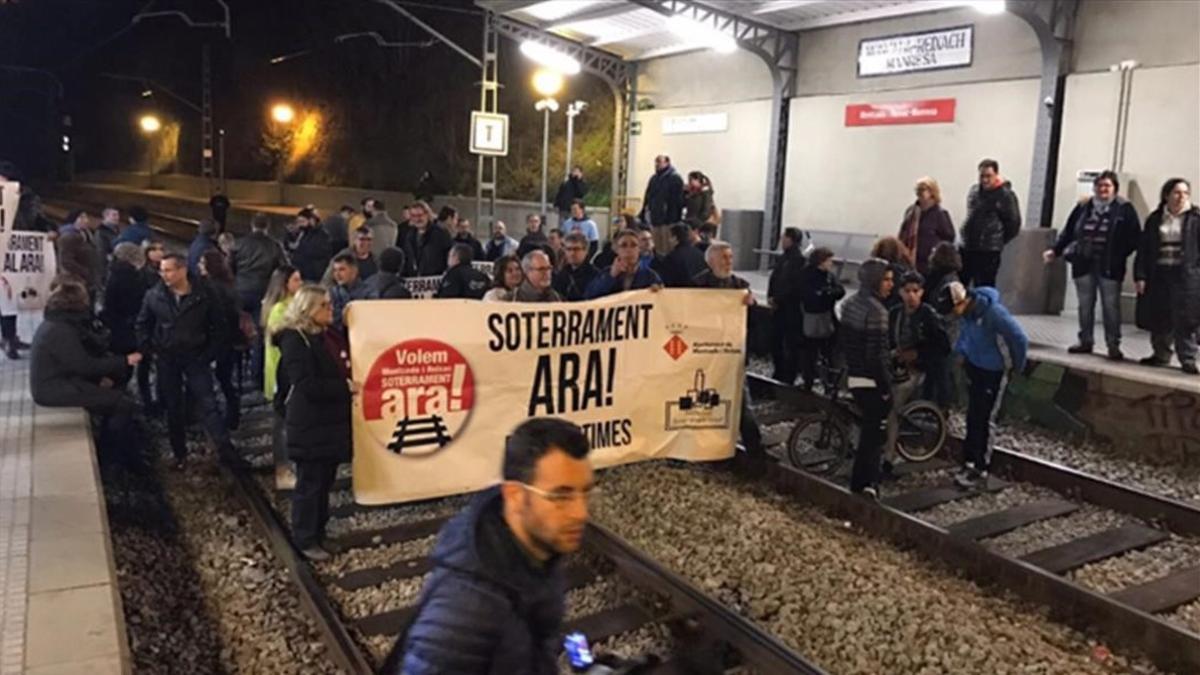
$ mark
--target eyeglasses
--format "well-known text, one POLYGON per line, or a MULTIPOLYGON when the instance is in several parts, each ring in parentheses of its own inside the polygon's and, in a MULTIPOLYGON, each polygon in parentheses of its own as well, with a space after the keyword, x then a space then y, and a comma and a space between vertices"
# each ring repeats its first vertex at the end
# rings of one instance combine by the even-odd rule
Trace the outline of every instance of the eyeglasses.
POLYGON ((584 503, 591 503, 601 494, 598 486, 592 485, 582 490, 566 489, 547 491, 523 482, 513 481, 528 491, 546 500, 557 507, 563 508, 572 503, 578 498, 582 498, 584 503))

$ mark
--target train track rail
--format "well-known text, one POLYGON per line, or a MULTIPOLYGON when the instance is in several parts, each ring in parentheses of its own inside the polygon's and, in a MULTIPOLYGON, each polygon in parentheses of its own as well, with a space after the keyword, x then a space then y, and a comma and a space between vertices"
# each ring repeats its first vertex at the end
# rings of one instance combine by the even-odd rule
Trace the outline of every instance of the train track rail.
MULTIPOLYGON (((195 235, 199 221, 157 211, 149 211, 149 226, 166 244, 178 247, 185 246, 195 235)), ((90 213, 98 214, 105 205, 95 203, 57 197, 43 198, 43 208, 48 216, 58 221, 63 221, 70 212, 76 209, 87 209, 90 213)))
MULTIPOLYGON (((910 487, 887 493, 879 503, 850 494, 844 476, 820 477, 786 464, 772 465, 764 477, 776 490, 820 505, 856 523, 862 529, 962 570, 976 581, 1000 587, 1049 608, 1056 619, 1085 630, 1098 630, 1112 643, 1140 650, 1161 668, 1200 673, 1200 636, 1164 618, 1165 613, 1200 598, 1200 566, 1179 569, 1158 579, 1103 594, 1067 578, 1072 571, 1134 551, 1145 550, 1174 536, 1200 536, 1200 507, 1122 485, 1010 449, 994 449, 992 463, 994 477, 981 489, 965 490, 954 487, 949 476, 962 441, 951 438, 944 457, 899 468, 898 474, 916 478, 910 487), (989 540, 1093 507, 1123 515, 1126 523, 1068 541, 1055 541, 1017 557, 994 550, 989 540), (947 524, 932 522, 925 514, 952 502, 1031 487, 1056 492, 1057 497, 1024 500, 947 524)), ((768 425, 819 412, 822 399, 797 388, 748 372, 747 379, 758 406, 769 400, 777 404, 759 423, 768 425)), ((785 442, 786 436, 766 439, 769 451, 785 442)))
MULTIPOLYGON (((341 565, 337 558, 368 549, 392 546, 404 549, 430 541, 461 500, 442 500, 447 508, 440 508, 436 500, 422 505, 424 516, 402 513, 404 506, 397 507, 396 523, 379 527, 350 527, 332 537, 338 555, 330 564, 314 566, 299 556, 289 537, 285 522, 286 494, 272 490, 269 436, 270 410, 260 405, 246 410, 238 440, 245 460, 224 463, 224 468, 281 562, 286 567, 308 612, 312 615, 332 656, 346 672, 358 674, 374 673, 385 653, 379 647, 391 643, 414 615, 415 590, 432 565, 425 552, 369 566, 341 565), (388 588, 388 595, 406 596, 407 601, 359 611, 349 597, 371 588, 388 588)), ((602 526, 591 524, 585 536, 583 551, 566 562, 568 585, 572 593, 595 584, 623 588, 610 604, 581 615, 569 616, 565 632, 581 631, 603 650, 604 642, 651 627, 670 634, 674 650, 640 673, 720 673, 751 672, 816 674, 825 672, 676 573, 671 572, 602 526)), ((332 516, 344 518, 387 512, 388 507, 364 507, 345 502, 331 509, 332 516)), ((341 477, 333 489, 348 490, 349 480, 341 477)))

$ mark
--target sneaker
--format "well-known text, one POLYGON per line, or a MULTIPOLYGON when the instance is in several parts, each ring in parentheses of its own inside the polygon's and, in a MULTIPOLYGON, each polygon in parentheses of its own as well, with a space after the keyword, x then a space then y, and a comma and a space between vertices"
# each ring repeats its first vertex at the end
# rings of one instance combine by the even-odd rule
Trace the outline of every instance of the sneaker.
POLYGON ((968 466, 961 469, 954 479, 955 484, 962 489, 968 490, 976 488, 981 477, 986 478, 986 474, 983 475, 972 466, 968 466))
POLYGON ((878 502, 879 498, 878 490, 874 487, 868 486, 859 491, 855 492, 860 496, 878 502))
POLYGON ((324 562, 329 560, 333 557, 330 553, 318 545, 312 545, 301 550, 301 554, 310 561, 315 562, 324 562))
POLYGON ((1093 345, 1080 343, 1071 346, 1067 348, 1067 352, 1071 354, 1088 354, 1092 353, 1094 348, 1093 345))
POLYGON ((1186 362, 1181 364, 1181 368, 1182 372, 1186 374, 1195 375, 1200 374, 1200 369, 1198 367, 1196 362, 1186 362))
POLYGON ((1138 364, 1155 367, 1162 367, 1168 365, 1170 359, 1166 358, 1161 358, 1156 355, 1152 355, 1138 360, 1138 364))
POLYGON ((1112 347, 1108 349, 1107 356, 1108 360, 1116 362, 1120 362, 1125 360, 1125 356, 1119 347, 1112 347))

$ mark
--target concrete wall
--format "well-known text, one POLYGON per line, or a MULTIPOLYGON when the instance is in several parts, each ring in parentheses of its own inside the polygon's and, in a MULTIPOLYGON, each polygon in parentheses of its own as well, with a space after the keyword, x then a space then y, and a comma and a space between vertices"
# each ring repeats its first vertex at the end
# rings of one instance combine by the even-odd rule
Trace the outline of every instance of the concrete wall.
MULTIPOLYGON (((1133 59, 1145 67, 1186 64, 1200 62, 1200 3, 1193 0, 1087 0, 1079 4, 1072 64, 1072 72, 1101 71, 1122 60, 1133 59)), ((1189 82, 1193 91, 1197 85, 1194 77, 1189 82)))
POLYGON ((795 98, 792 102, 783 224, 787 226, 871 234, 892 234, 897 230, 905 207, 913 200, 913 184, 922 175, 929 175, 940 181, 944 204, 957 226, 964 214, 966 192, 976 179, 976 163, 986 155, 997 159, 1023 202, 1026 194, 1031 166, 1038 84, 1036 78, 973 84, 942 86, 895 92, 795 98), (949 96, 958 100, 954 123, 896 126, 844 127, 844 107, 850 103, 919 99, 949 96))
POLYGON ((680 172, 685 175, 689 170, 701 170, 713 180, 716 202, 721 209, 763 209, 766 191, 769 125, 771 106, 769 99, 736 103, 640 111, 637 118, 642 121, 642 133, 631 138, 630 194, 639 204, 646 184, 654 169, 654 156, 666 153, 680 172), (662 135, 663 118, 673 116, 722 112, 728 114, 728 129, 723 132, 662 135))
POLYGON ((752 53, 740 50, 728 55, 707 51, 694 52, 647 61, 639 63, 638 98, 650 100, 657 109, 718 104, 772 98, 772 78, 764 61, 752 53))
MULTIPOLYGON (((1134 70, 1123 171, 1126 176, 1120 191, 1133 201, 1143 219, 1156 206, 1159 187, 1168 177, 1181 176, 1196 182, 1200 177, 1200 64, 1140 69, 1134 70)), ((1068 76, 1066 89, 1063 127, 1053 222, 1061 227, 1077 200, 1075 181, 1078 170, 1111 168, 1120 81, 1117 73, 1100 72, 1068 76)))
POLYGON ((1039 76, 1041 64, 1041 52, 1035 35, 1023 20, 1010 14, 988 16, 971 9, 927 13, 906 17, 802 32, 799 41, 800 67, 797 93, 802 96, 910 89, 944 84, 1039 76), (857 77, 857 54, 860 40, 957 26, 974 25, 974 53, 971 67, 866 78, 857 77))

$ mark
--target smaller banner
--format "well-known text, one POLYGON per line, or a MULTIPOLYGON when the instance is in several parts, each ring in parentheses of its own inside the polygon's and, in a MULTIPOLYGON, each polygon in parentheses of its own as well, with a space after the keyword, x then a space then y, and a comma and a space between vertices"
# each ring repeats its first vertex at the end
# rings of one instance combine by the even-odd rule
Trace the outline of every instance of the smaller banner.
MULTIPOLYGON (((440 286, 443 275, 411 277, 403 279, 405 285, 414 299, 427 299, 434 298, 440 286)), ((491 261, 474 261, 470 264, 476 269, 492 277, 494 265, 491 261)))
POLYGON ((13 227, 20 199, 20 184, 15 182, 2 182, 0 186, 0 314, 12 316, 23 310, 35 310, 44 308, 49 292, 50 283, 58 270, 54 246, 45 232, 14 231, 13 227))
POLYGON ((845 109, 845 127, 865 126, 925 124, 953 122, 955 118, 956 98, 910 101, 899 101, 882 103, 848 104, 845 109))
POLYGON ((964 67, 971 66, 973 57, 973 25, 863 40, 859 43, 858 62, 858 77, 866 77, 891 75, 909 72, 964 67))

